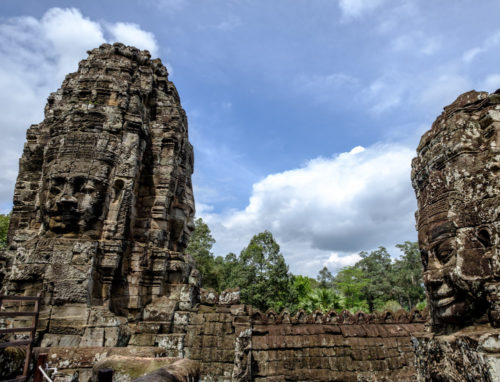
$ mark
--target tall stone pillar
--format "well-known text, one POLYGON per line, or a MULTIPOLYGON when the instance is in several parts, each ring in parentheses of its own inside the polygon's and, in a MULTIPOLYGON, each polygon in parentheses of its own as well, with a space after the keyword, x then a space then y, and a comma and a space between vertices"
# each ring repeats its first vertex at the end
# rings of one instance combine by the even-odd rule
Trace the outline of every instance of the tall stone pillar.
POLYGON ((423 136, 417 150, 417 155, 412 164, 412 181, 418 201, 418 210, 416 214, 418 237, 424 269, 423 277, 431 313, 430 331, 416 338, 417 357, 420 380, 445 381, 496 381, 500 379, 500 268, 500 92, 491 93, 471 91, 458 97, 456 101, 447 107, 423 136))
POLYGON ((147 318, 153 320, 158 319, 156 304, 162 305, 161 319, 167 328, 175 310, 181 305, 187 309, 196 302, 198 287, 197 272, 190 257, 183 252, 193 227, 194 203, 191 181, 193 169, 193 149, 188 140, 188 123, 175 86, 168 79, 168 72, 159 59, 151 60, 149 52, 118 44, 105 44, 89 52, 88 58, 80 62, 77 72, 67 75, 60 89, 48 97, 43 123, 29 127, 15 190, 13 210, 6 253, 7 262, 2 290, 7 294, 30 295, 43 294, 43 303, 40 325, 48 334, 51 344, 56 345, 63 341, 84 345, 113 346, 126 344, 128 327, 147 318))

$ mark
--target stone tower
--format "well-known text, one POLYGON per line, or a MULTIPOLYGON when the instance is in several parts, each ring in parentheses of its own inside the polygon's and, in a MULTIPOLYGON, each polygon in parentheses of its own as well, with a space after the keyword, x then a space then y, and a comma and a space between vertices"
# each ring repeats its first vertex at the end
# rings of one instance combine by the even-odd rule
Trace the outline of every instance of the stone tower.
POLYGON ((493 93, 470 91, 458 97, 456 101, 447 107, 423 136, 417 150, 417 155, 412 164, 412 180, 418 203, 417 221, 418 237, 424 269, 423 277, 427 292, 432 322, 432 332, 429 336, 423 335, 417 342, 417 357, 421 380, 458 381, 487 381, 500 380, 500 343, 496 338, 500 338, 500 289, 500 91, 493 93))
POLYGON ((17 181, 6 256, 7 260, 3 289, 7 294, 33 295, 42 292, 43 302, 40 326, 53 334, 52 340, 56 343, 68 335, 82 336, 81 345, 116 346, 127 331, 126 326, 145 318, 161 321, 168 326, 175 310, 190 308, 198 297, 199 277, 192 260, 183 252, 193 227, 194 203, 191 181, 193 169, 193 149, 188 140, 187 120, 175 87, 168 79, 168 72, 159 59, 151 60, 149 52, 118 44, 105 44, 89 52, 88 58, 80 62, 78 72, 67 75, 60 89, 48 97, 44 122, 29 127, 17 181))

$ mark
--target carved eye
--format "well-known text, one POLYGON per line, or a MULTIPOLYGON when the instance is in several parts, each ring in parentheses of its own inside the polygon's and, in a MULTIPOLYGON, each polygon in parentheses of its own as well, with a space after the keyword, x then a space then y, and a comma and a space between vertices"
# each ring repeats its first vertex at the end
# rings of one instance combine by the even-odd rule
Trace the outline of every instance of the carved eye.
POLYGON ((443 264, 445 264, 449 262, 453 256, 454 252, 454 248, 451 242, 447 241, 444 241, 433 248, 434 253, 437 259, 443 264))
POLYGON ((66 182, 64 178, 56 177, 51 179, 50 184, 49 192, 53 195, 57 195, 61 193, 63 191, 65 183, 66 182))
POLYGON ((84 192, 88 194, 94 193, 96 189, 92 183, 92 182, 88 181, 82 189, 82 192, 84 192))

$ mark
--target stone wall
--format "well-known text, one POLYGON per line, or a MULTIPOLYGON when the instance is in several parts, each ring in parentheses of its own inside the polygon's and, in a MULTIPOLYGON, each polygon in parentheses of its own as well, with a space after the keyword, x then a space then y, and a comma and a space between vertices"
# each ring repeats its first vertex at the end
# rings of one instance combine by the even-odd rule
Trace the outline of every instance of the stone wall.
POLYGON ((62 347, 56 346, 38 350, 49 351, 49 366, 59 368, 58 382, 70 381, 77 374, 80 382, 88 382, 91 374, 93 365, 115 355, 132 357, 171 357, 158 359, 158 363, 172 359, 184 358, 199 362, 202 377, 207 381, 416 381, 415 354, 412 344, 412 335, 423 330, 427 317, 419 312, 387 312, 377 315, 338 313, 334 311, 325 314, 318 312, 308 315, 301 311, 292 316, 287 311, 277 314, 271 311, 264 314, 246 305, 203 304, 193 309, 176 312, 171 330, 166 334, 159 325, 144 321, 131 336, 127 347, 62 347))
POLYGON ((196 310, 176 313, 173 333, 156 336, 155 344, 165 348, 168 355, 174 357, 186 357, 200 362, 202 376, 219 381, 283 381, 287 380, 308 381, 408 381, 416 379, 415 359, 411 339, 413 333, 423 331, 426 318, 417 311, 410 313, 403 312, 368 315, 360 313, 353 315, 347 312, 340 314, 333 311, 327 314, 318 312, 310 315, 300 312, 293 316, 286 311, 278 315, 272 311, 264 314, 246 305, 214 305, 200 305, 196 310))

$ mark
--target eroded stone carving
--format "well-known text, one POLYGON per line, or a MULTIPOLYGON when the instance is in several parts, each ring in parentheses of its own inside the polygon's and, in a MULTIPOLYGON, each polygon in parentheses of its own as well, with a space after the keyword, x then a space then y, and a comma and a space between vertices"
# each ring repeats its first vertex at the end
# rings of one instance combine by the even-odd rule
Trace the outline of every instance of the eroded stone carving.
POLYGON ((488 312, 490 322, 497 327, 500 323, 497 293, 500 280, 499 246, 500 208, 500 128, 500 95, 471 91, 460 96, 454 103, 447 107, 434 123, 431 130, 424 135, 417 150, 418 155, 413 162, 412 179, 418 202, 417 225, 424 269, 424 281, 428 293, 433 323, 436 328, 462 326, 477 322, 488 312))
POLYGON ((456 101, 444 109, 431 128, 422 138, 417 150, 417 155, 412 164, 412 180, 418 203, 416 216, 419 242, 424 268, 424 283, 426 287, 432 322, 432 332, 416 335, 415 344, 419 380, 460 381, 495 381, 500 379, 500 344, 488 339, 497 337, 500 333, 500 240, 500 91, 493 93, 470 91, 458 97, 456 101), (494 346, 485 347, 490 341, 494 346))
MULTIPOLYGON (((168 79, 168 72, 159 59, 151 60, 148 52, 119 44, 105 45, 89 52, 88 58, 80 62, 78 71, 67 76, 60 89, 48 98, 43 123, 29 127, 15 192, 3 289, 6 293, 33 295, 42 290, 44 305, 40 321, 51 333, 91 337, 81 342, 102 347, 107 326, 123 327, 124 323, 143 320, 144 311, 155 311, 157 302, 163 308, 162 320, 172 319, 175 309, 191 307, 197 300, 198 277, 190 257, 183 253, 193 225, 194 203, 191 182, 193 167, 193 150, 188 140, 187 120, 174 85, 168 79)), ((115 334, 107 346, 118 345, 120 335, 115 334)))

